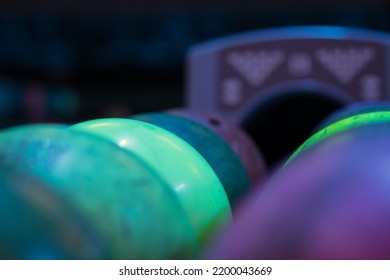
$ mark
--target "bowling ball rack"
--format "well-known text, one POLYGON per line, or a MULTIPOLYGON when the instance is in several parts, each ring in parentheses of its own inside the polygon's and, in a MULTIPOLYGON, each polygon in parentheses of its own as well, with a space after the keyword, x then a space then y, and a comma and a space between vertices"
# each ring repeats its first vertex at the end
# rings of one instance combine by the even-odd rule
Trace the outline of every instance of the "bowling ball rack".
POLYGON ((329 26, 296 26, 275 28, 242 33, 223 37, 193 46, 189 51, 187 57, 186 104, 190 109, 214 111, 245 128, 264 152, 268 162, 273 163, 281 158, 307 138, 316 124, 336 109, 355 102, 368 102, 390 100, 390 37, 388 33, 364 29, 329 26))

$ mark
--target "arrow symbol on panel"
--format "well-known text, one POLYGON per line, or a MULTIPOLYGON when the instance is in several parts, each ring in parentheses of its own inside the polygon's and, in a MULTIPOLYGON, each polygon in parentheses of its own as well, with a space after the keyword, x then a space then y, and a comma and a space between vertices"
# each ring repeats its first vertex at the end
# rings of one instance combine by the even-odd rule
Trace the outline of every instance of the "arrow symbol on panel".
POLYGON ((285 57, 285 55, 282 51, 278 50, 268 51, 261 50, 259 51, 244 51, 240 52, 236 51, 232 52, 227 55, 227 62, 245 79, 253 86, 260 86, 283 61, 285 57))
POLYGON ((352 81, 356 76, 373 58, 375 53, 373 49, 368 47, 362 48, 357 48, 352 47, 344 49, 339 48, 329 49, 320 49, 316 51, 315 55, 318 61, 330 72, 342 83, 346 84, 352 81))

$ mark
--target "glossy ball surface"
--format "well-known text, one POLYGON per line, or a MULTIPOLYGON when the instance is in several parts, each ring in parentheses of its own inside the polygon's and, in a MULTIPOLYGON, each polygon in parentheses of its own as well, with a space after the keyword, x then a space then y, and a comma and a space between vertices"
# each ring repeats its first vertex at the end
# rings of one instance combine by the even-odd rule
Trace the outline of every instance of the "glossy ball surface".
POLYGON ((370 126, 370 125, 390 123, 390 111, 373 111, 375 112, 364 113, 356 115, 351 116, 332 123, 314 134, 303 143, 291 156, 288 160, 287 163, 291 162, 293 160, 301 154, 308 150, 325 139, 333 137, 340 133, 357 127, 370 126))
POLYGON ((226 194, 221 183, 215 173, 205 159, 189 144, 169 131, 148 123, 130 119, 108 118, 86 121, 69 127, 68 130, 76 130, 95 135, 108 140, 120 147, 135 154, 151 167, 174 191, 179 199, 195 231, 199 244, 203 244, 216 231, 231 220, 231 208, 226 194))
POLYGON ((390 161, 390 124, 381 124, 350 129, 324 141, 289 165, 273 174, 262 190, 254 192, 248 202, 237 215, 235 222, 218 240, 215 245, 204 258, 219 259, 347 259, 390 259, 390 193, 389 189, 390 183, 389 171, 390 161))
POLYGON ((316 128, 314 132, 316 132, 334 123, 343 119, 362 114, 367 113, 386 111, 390 111, 390 103, 382 101, 383 102, 366 102, 354 103, 337 110, 325 118, 316 128))
MULTIPOLYGON (((8 170, 13 170, 33 176, 44 184, 40 193, 27 188, 38 188, 33 185, 26 185, 26 191, 35 196, 37 207, 42 210, 42 215, 57 215, 55 223, 28 229, 36 235, 54 235, 50 231, 57 230, 57 237, 62 243, 69 244, 71 251, 82 251, 86 255, 74 254, 70 258, 125 259, 161 259, 196 258, 197 248, 194 234, 182 207, 172 191, 156 174, 134 155, 99 137, 77 131, 49 125, 31 125, 7 129, 0 132, 0 166, 8 170), (90 242, 74 242, 74 236, 79 232, 90 242), (87 254, 90 250, 93 254, 87 254)), ((15 221, 23 221, 24 213, 15 221)), ((0 231, 10 227, 3 225, 0 231)), ((24 243, 23 235, 18 242, 24 243)), ((6 212, 11 210, 1 208, 6 212)), ((14 232, 16 239, 18 233, 14 232)))
POLYGON ((250 186, 250 182, 245 169, 240 160, 232 149, 217 135, 207 128, 198 123, 182 117, 161 113, 147 113, 133 116, 131 118, 150 123, 172 132, 193 146, 207 161, 213 169, 220 180, 224 188, 229 199, 230 204, 234 206, 248 190, 250 186))
POLYGON ((249 177, 252 186, 259 186, 265 179, 267 175, 267 167, 262 153, 251 138, 243 129, 214 112, 203 112, 191 110, 187 108, 176 108, 165 111, 166 113, 186 118, 196 122, 211 130, 212 131, 224 140, 237 155, 240 159, 249 177))

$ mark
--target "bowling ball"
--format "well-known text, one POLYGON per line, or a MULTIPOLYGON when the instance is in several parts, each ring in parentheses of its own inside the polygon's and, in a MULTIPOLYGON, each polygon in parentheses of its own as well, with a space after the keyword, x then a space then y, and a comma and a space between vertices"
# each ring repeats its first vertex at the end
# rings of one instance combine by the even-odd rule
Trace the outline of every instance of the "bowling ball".
POLYGON ((380 101, 382 102, 364 102, 354 103, 341 108, 341 109, 337 110, 328 116, 315 128, 314 133, 330 125, 331 124, 346 118, 354 116, 361 114, 375 112, 386 111, 390 111, 390 102, 380 101))
POLYGON ((356 127, 368 126, 376 124, 385 123, 390 123, 390 111, 375 111, 351 116, 332 123, 314 134, 305 141, 291 156, 287 161, 286 164, 290 163, 295 158, 318 143, 330 137, 333 137, 341 132, 349 130, 356 127))
POLYGON ((196 122, 211 130, 225 141, 238 156, 247 172, 252 186, 260 186, 262 181, 266 178, 267 172, 267 167, 263 155, 260 150, 248 134, 240 127, 232 122, 231 122, 214 112, 203 112, 187 109, 189 108, 173 108, 166 111, 166 113, 186 118, 196 122))
POLYGON ((235 223, 219 237, 214 246, 207 251, 204 258, 215 259, 333 259, 390 259, 390 193, 389 189, 390 183, 389 169, 390 163, 390 124, 381 124, 350 129, 324 141, 285 167, 273 173, 262 189, 253 192, 249 201, 236 216, 235 223))
POLYGON ((103 257, 103 252, 100 248, 99 236, 96 235, 88 221, 74 211, 66 201, 53 192, 47 191, 51 188, 29 174, 5 167, 0 164, 0 222, 2 226, 0 230, 0 259, 14 260, 21 259, 98 259, 103 257))
POLYGON ((233 150, 217 135, 205 127, 188 119, 172 115, 161 113, 146 113, 132 116, 132 119, 140 120, 158 126, 171 132, 178 136, 193 146, 207 161, 216 173, 224 188, 229 199, 230 203, 233 207, 247 191, 251 185, 247 174, 240 160, 233 150))
MULTIPOLYGON (((145 163, 129 152, 99 137, 78 131, 51 125, 28 125, 4 130, 0 132, 0 167, 34 176, 44 184, 39 192, 34 191, 34 186, 26 186, 24 191, 29 192, 28 203, 41 210, 42 220, 52 219, 53 224, 43 224, 36 228, 31 228, 34 223, 30 221, 29 231, 37 235, 56 237, 58 241, 72 247, 68 250, 85 254, 72 254, 71 258, 132 259, 178 259, 197 258, 197 249, 194 233, 175 194, 145 163), (88 242, 73 242, 79 231, 88 242), (85 229, 78 225, 85 225, 85 229)), ((21 223, 36 213, 24 216, 32 206, 24 206, 27 210, 16 211, 22 203, 18 203, 18 207, 7 204, 0 204, 1 212, 15 213, 16 222, 21 223)), ((28 244, 30 240, 24 240, 25 236, 15 231, 7 235, 14 238, 13 243, 28 244)), ((0 232, 13 228, 3 223, 0 232)), ((51 246, 50 239, 44 246, 51 246)), ((13 223, 9 218, 7 223, 13 223)))
POLYGON ((183 206, 191 224, 194 229, 200 245, 205 244, 210 236, 220 228, 231 220, 231 210, 227 196, 220 181, 208 163, 192 146, 174 134, 157 126, 145 122, 123 118, 104 118, 79 123, 69 127, 69 130, 80 131, 95 135, 110 140, 118 146, 135 154, 150 166, 175 192, 183 206))

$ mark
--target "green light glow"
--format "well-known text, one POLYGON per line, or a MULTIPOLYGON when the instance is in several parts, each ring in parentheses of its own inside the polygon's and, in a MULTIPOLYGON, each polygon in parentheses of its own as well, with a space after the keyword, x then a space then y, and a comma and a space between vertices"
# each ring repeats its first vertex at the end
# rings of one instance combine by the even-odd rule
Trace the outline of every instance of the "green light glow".
POLYGON ((69 127, 68 129, 82 131, 102 137, 114 143, 142 159, 174 190, 182 205, 194 229, 200 244, 204 244, 215 231, 231 220, 231 209, 227 196, 221 183, 214 171, 203 157, 189 144, 174 134, 157 126, 145 122, 129 119, 107 118, 83 122, 69 127))
POLYGON ((335 135, 340 132, 346 131, 353 128, 358 127, 374 124, 385 123, 390 123, 390 111, 379 111, 375 112, 364 113, 343 119, 333 123, 322 129, 313 135, 309 138, 293 153, 291 157, 287 160, 286 165, 290 162, 300 154, 310 148, 314 145, 330 137, 335 135))
MULTIPOLYGON (((42 182, 43 186, 32 186, 28 181, 22 186, 15 182, 15 187, 8 196, 15 197, 11 201, 20 205, 5 204, 4 198, 0 199, 0 207, 3 213, 0 217, 1 226, 0 235, 4 238, 4 230, 12 230, 6 240, 0 240, 1 255, 4 251, 4 242, 21 249, 17 252, 25 256, 25 250, 33 248, 40 252, 54 244, 58 247, 69 248, 69 258, 82 259, 179 259, 192 259, 198 255, 198 248, 193 231, 183 208, 175 194, 167 184, 157 176, 153 170, 137 157, 101 138, 87 133, 52 125, 27 125, 3 130, 0 134, 0 176, 2 170, 8 174, 12 171, 20 171, 42 182), (34 220, 26 220, 25 213, 32 211, 27 217, 34 220), (4 213, 13 217, 4 219, 4 213), (28 231, 20 231, 27 225, 28 231), (22 200, 14 196, 25 196, 22 200)), ((4 195, 4 189, 0 194, 4 195)), ((0 183, 5 179, 1 178, 0 183)))
MULTIPOLYGON (((232 206, 236 204, 250 188, 250 180, 247 172, 240 159, 229 144, 223 140, 220 136, 202 124, 183 117, 162 113, 157 113, 147 113, 131 116, 131 119, 146 122, 167 130, 189 143, 193 147, 205 158, 217 175, 225 189, 227 195, 232 206)), ((209 121, 205 116, 204 121, 207 122, 209 121)), ((223 125, 225 131, 228 126, 223 125)), ((229 130, 229 133, 234 132, 229 130)))

